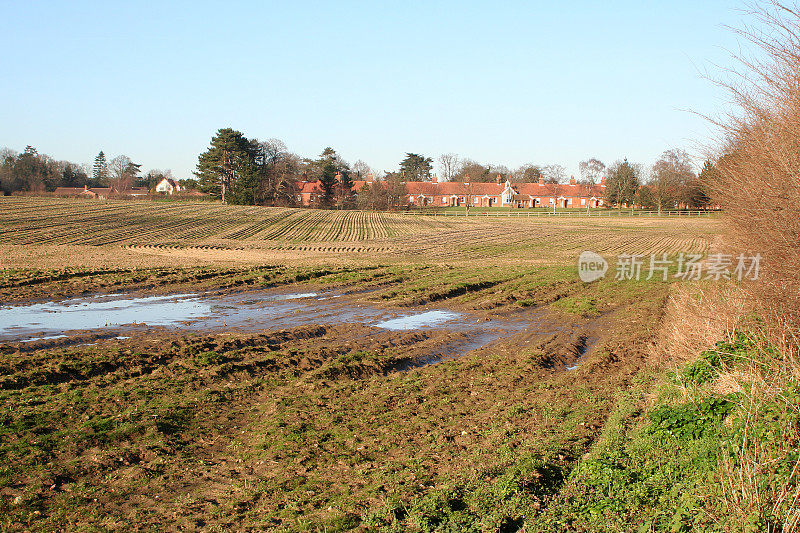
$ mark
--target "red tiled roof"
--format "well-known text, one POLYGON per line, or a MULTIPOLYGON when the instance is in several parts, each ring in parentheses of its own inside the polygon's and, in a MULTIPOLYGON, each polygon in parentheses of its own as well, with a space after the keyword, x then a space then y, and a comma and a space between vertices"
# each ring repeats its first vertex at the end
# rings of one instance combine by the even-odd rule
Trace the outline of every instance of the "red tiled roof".
POLYGON ((406 182, 405 184, 409 195, 416 196, 424 195, 426 196, 443 195, 447 196, 456 195, 486 195, 499 196, 505 188, 504 184, 477 182, 470 183, 454 182, 406 182))
POLYGON ((405 184, 408 194, 414 196, 418 196, 422 195, 431 196, 439 194, 444 194, 439 191, 436 183, 430 182, 406 182, 405 184))
POLYGON ((54 194, 59 195, 78 195, 84 192, 86 190, 82 187, 58 187, 54 190, 54 194))
MULTIPOLYGON (((525 183, 521 183, 513 185, 518 194, 536 197, 537 196, 552 196, 555 188, 558 196, 571 197, 577 197, 586 196, 586 191, 585 187, 581 185, 553 184, 525 183)), ((591 196, 598 197, 602 197, 604 189, 599 185, 594 185, 591 196)))
MULTIPOLYGON (((481 182, 462 183, 453 181, 447 182, 412 181, 404 183, 409 196, 462 196, 466 195, 475 196, 500 196, 505 188, 505 183, 481 182)), ((525 183, 512 183, 512 187, 519 195, 535 197, 540 196, 552 196, 555 188, 558 196, 571 197, 581 197, 586 196, 586 190, 582 185, 525 183)), ((300 194, 322 194, 323 190, 319 181, 298 182, 298 189, 300 194)), ((590 196, 603 197, 604 189, 601 185, 595 185, 590 196)), ((359 180, 353 182, 352 191, 357 192, 367 182, 359 180)))
POLYGON ((299 193, 303 194, 304 193, 313 193, 322 194, 322 189, 319 181, 314 182, 301 182, 299 189, 299 193))
MULTIPOLYGON (((298 183, 299 194, 321 194, 324 192, 320 181, 318 180, 313 182, 305 181, 298 183)), ((353 185, 350 191, 356 192, 367 182, 362 180, 356 180, 358 181, 353 181, 353 185)))
POLYGON ((463 184, 458 187, 463 195, 465 190, 474 195, 479 195, 500 196, 505 188, 505 184, 492 183, 486 182, 474 182, 476 183, 463 184))

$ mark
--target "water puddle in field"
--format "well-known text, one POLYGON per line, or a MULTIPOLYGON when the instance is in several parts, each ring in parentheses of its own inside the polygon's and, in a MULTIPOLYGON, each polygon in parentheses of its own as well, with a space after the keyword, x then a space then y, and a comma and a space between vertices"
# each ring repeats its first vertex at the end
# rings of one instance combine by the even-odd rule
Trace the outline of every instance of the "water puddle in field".
POLYGON ((68 336, 67 335, 59 334, 60 335, 55 335, 38 337, 34 337, 26 339, 21 342, 33 342, 37 341, 50 340, 62 338, 67 338, 68 336))
POLYGON ((309 324, 361 323, 393 331, 404 331, 444 327, 457 330, 476 330, 485 324, 476 319, 468 320, 464 314, 438 309, 399 313, 351 301, 335 293, 319 294, 315 292, 281 293, 264 291, 233 294, 179 294, 163 296, 131 297, 116 295, 98 296, 16 306, 0 306, 0 341, 30 342, 60 339, 75 331, 112 331, 117 339, 129 338, 123 332, 159 327, 192 331, 230 329, 245 331, 284 329, 309 324))
POLYGON ((428 354, 408 368, 421 366, 456 357, 489 344, 501 338, 538 325, 534 316, 486 320, 475 315, 442 309, 388 310, 361 303, 334 292, 305 292, 251 291, 237 294, 178 294, 163 296, 134 297, 123 295, 106 295, 16 306, 0 306, 0 342, 20 342, 31 349, 59 345, 92 345, 96 339, 129 339, 132 332, 146 332, 152 329, 183 332, 239 331, 244 332, 279 330, 314 324, 361 324, 396 332, 431 329, 445 330, 457 333, 456 337, 439 345, 428 354))
POLYGON ((179 295, 132 298, 106 297, 88 299, 73 299, 60 302, 50 302, 21 306, 0 306, 0 339, 10 339, 27 341, 44 340, 62 337, 65 332, 75 330, 92 330, 128 324, 145 324, 153 326, 170 326, 186 320, 197 319, 209 313, 210 307, 196 295, 178 294, 179 295), (52 334, 31 336, 30 332, 52 334))
POLYGON ((455 312, 440 310, 434 310, 412 315, 405 316, 382 321, 374 325, 378 327, 390 330, 401 331, 419 329, 423 327, 432 327, 458 319, 461 315, 455 312))
POLYGON ((592 349, 597 341, 597 338, 590 338, 582 336, 579 340, 576 346, 577 354, 577 359, 575 363, 571 366, 567 367, 566 370, 570 371, 574 371, 578 369, 580 362, 592 349))
POLYGON ((398 367, 397 370, 404 371, 433 364, 450 359, 457 358, 471 351, 482 348, 510 333, 510 331, 494 330, 479 332, 473 332, 465 338, 443 343, 427 354, 419 357, 414 361, 398 367))

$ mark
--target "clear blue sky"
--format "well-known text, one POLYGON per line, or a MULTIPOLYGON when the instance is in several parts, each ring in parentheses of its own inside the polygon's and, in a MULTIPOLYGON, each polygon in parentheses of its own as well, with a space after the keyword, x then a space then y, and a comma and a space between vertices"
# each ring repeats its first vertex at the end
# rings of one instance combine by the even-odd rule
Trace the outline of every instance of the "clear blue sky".
POLYGON ((190 177, 198 156, 218 128, 232 126, 249 137, 282 139, 292 152, 315 157, 329 144, 351 163, 361 158, 377 171, 396 169, 407 150, 433 157, 448 151, 483 162, 509 165, 559 163, 575 174, 578 161, 596 156, 608 164, 623 157, 650 164, 663 150, 676 147, 693 150, 710 136, 705 121, 688 111, 715 113, 724 101, 724 93, 701 76, 713 64, 730 65, 729 50, 737 49, 737 38, 722 25, 740 26, 746 19, 740 1, 707 0, 367 2, 62 2, 1 0, 0 43, 0 144, 21 151, 28 143, 56 158, 89 164, 101 148, 110 157, 124 153, 147 168, 171 169, 178 178, 190 177))

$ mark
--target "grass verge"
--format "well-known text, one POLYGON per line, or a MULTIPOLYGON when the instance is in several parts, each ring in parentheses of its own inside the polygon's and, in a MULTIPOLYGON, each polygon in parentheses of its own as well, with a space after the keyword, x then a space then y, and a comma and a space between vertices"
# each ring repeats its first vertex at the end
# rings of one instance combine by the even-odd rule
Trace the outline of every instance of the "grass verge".
POLYGON ((623 394, 592 451, 570 475, 563 491, 537 522, 536 530, 619 531, 795 531, 800 519, 798 478, 800 431, 800 388, 780 352, 759 337, 742 333, 701 353, 698 359, 676 372, 644 373, 638 379, 638 384, 623 394))

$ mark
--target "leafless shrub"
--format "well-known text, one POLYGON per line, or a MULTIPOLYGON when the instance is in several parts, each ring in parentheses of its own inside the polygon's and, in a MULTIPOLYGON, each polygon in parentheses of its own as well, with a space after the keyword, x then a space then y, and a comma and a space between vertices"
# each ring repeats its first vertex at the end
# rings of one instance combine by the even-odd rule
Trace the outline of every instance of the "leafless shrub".
POLYGON ((720 171, 716 182, 710 184, 717 200, 724 209, 729 223, 731 245, 741 251, 762 254, 760 280, 746 287, 747 292, 773 321, 784 340, 800 327, 800 10, 773 0, 753 6, 752 14, 758 25, 740 29, 738 33, 757 48, 760 60, 741 58, 742 69, 723 85, 729 90, 737 111, 716 122, 725 132, 726 141, 718 165, 720 171))

